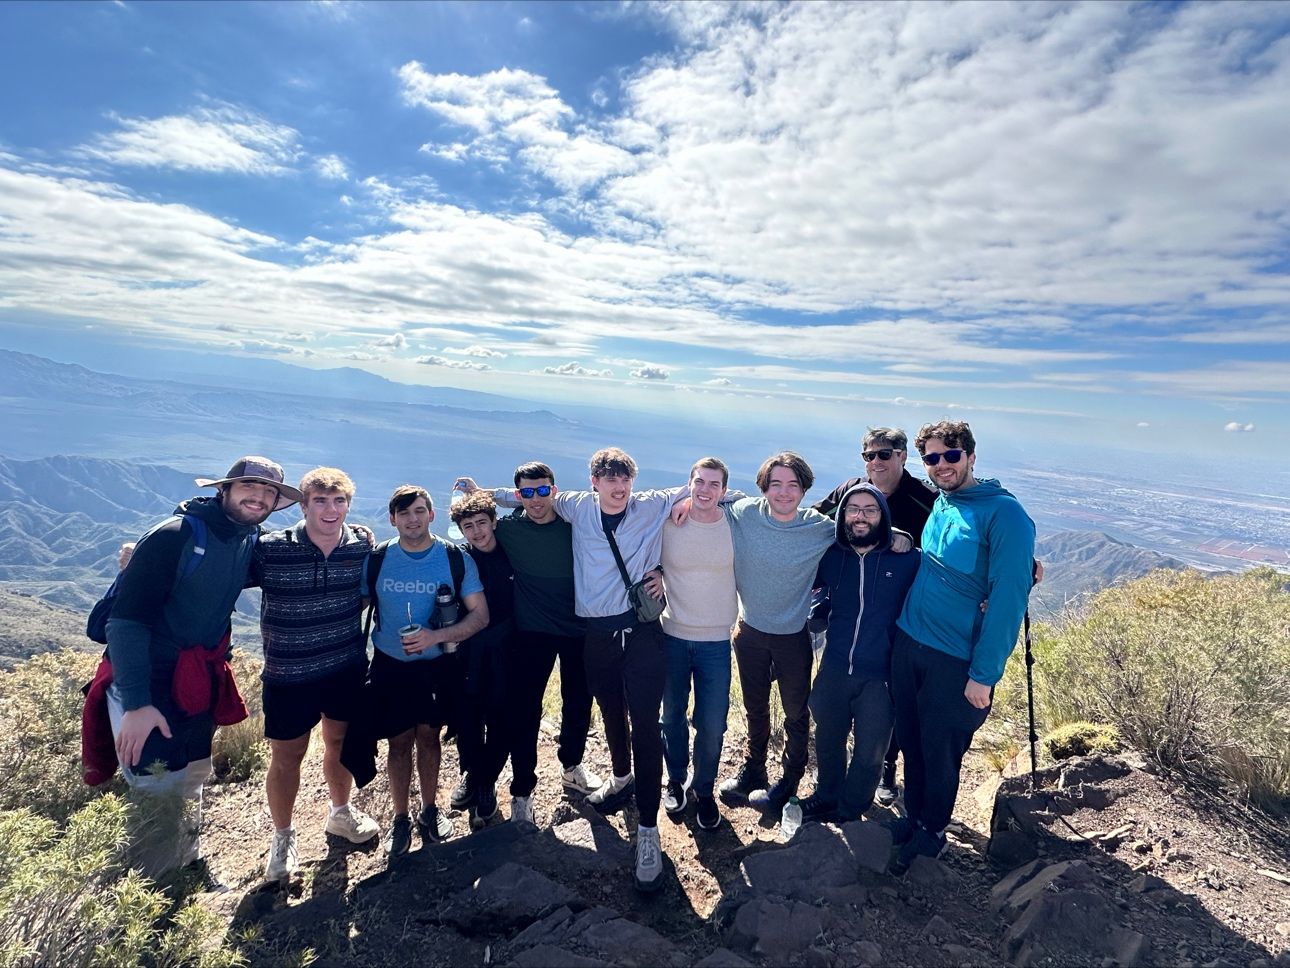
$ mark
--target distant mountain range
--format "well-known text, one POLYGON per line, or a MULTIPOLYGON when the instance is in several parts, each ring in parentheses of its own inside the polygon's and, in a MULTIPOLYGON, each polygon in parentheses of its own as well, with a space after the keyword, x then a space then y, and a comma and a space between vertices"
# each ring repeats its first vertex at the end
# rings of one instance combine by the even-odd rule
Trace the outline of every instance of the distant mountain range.
POLYGON ((1090 596, 1103 588, 1137 578, 1157 569, 1181 570, 1188 567, 1178 559, 1126 543, 1101 532, 1079 531, 1060 531, 1040 536, 1036 542, 1036 557, 1045 563, 1044 581, 1031 592, 1031 615, 1040 618, 1051 618, 1071 607, 1077 607, 1090 596))

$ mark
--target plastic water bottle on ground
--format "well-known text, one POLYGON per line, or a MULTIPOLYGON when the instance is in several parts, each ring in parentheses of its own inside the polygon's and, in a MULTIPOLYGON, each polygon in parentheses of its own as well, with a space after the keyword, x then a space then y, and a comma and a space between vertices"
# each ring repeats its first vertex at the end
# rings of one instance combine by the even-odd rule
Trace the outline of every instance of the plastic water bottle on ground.
POLYGON ((803 814, 799 799, 795 796, 789 799, 782 812, 780 828, 780 839, 785 842, 790 841, 802 824, 803 814))

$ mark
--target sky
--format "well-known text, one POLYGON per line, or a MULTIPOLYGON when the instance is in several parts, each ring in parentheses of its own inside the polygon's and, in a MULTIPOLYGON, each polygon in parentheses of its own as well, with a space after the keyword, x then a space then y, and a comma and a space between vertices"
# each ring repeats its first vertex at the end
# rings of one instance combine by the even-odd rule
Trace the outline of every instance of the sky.
POLYGON ((179 347, 321 367, 358 366, 391 379, 713 420, 842 420, 859 426, 958 416, 1010 437, 1165 454, 1210 452, 1254 460, 1263 441, 1290 428, 1290 3, 844 3, 125 3, 0 3, 0 344, 81 362, 110 346, 179 347))

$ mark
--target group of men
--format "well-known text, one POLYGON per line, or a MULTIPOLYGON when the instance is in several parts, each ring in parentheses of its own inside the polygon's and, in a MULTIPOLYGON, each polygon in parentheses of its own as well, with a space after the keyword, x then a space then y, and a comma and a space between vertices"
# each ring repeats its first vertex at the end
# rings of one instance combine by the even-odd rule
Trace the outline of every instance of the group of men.
POLYGON ((984 719, 1019 628, 1031 579, 1034 527, 1017 501, 995 482, 974 478, 975 442, 967 423, 943 421, 923 427, 914 442, 935 489, 905 471, 907 438, 899 429, 872 428, 862 442, 866 476, 846 482, 813 509, 801 505, 815 478, 803 457, 787 451, 768 458, 755 475, 759 498, 730 493, 728 467, 716 457, 700 458, 681 487, 636 491, 636 462, 617 447, 600 450, 590 460, 590 490, 559 490, 551 467, 534 461, 516 468, 512 487, 481 489, 467 476, 449 512, 467 540, 460 549, 430 532, 436 511, 424 488, 400 486, 389 499, 389 521, 399 536, 382 544, 346 523, 355 485, 341 470, 318 467, 292 489, 274 462, 248 456, 215 482, 217 497, 189 500, 138 544, 107 627, 113 681, 107 692, 118 756, 130 783, 200 799, 215 721, 210 710, 190 712, 173 701, 182 653, 199 647, 213 684, 228 651, 228 616, 243 585, 262 588, 264 729, 272 751, 265 792, 275 828, 265 878, 285 880, 298 865, 293 810, 310 733, 321 721, 330 804, 326 832, 360 843, 379 836, 378 823, 348 803, 354 775, 367 779, 360 748, 385 737, 394 816, 385 840, 392 858, 410 849, 413 821, 409 803, 414 758, 422 801, 414 822, 424 842, 451 836, 453 823, 437 806, 442 729, 455 733, 462 774, 449 803, 483 825, 500 814, 495 784, 510 759, 510 820, 532 822, 543 694, 558 659, 562 702, 558 748, 563 785, 606 812, 635 797, 637 813, 635 884, 647 892, 665 883, 657 813, 682 816, 693 796, 697 826, 711 830, 722 822, 717 797, 777 813, 797 792, 808 766, 811 717, 816 723, 817 784, 801 804, 807 820, 859 819, 882 785, 893 789, 895 749, 904 750, 905 814, 894 826, 900 866, 943 849, 963 756, 984 719), (716 786, 730 700, 732 650, 749 725, 744 761, 737 774, 716 786), (600 710, 612 771, 603 781, 583 764, 593 697, 600 710), (767 773, 771 686, 777 682, 786 722, 782 769, 773 784, 767 773), (260 534, 261 521, 297 500, 305 513, 295 527, 260 534), (808 612, 827 631, 815 682, 808 612), (185 568, 197 540, 205 544, 197 571, 185 568), (693 690, 693 755, 688 717, 693 690))

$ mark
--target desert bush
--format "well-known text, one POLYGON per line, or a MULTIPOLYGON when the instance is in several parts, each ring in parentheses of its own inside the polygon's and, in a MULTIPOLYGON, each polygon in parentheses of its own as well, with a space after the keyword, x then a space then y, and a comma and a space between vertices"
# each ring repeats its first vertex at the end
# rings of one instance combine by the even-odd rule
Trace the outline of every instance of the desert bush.
POLYGON ((1118 729, 1111 724, 1098 724, 1081 721, 1063 725, 1051 731, 1043 737, 1042 742, 1045 753, 1055 761, 1093 754, 1113 754, 1120 751, 1122 744, 1118 729))
POLYGON ((240 650, 235 650, 231 663, 235 677, 250 714, 244 722, 217 729, 212 746, 212 758, 213 770, 217 779, 229 782, 238 782, 250 779, 264 770, 268 762, 269 748, 264 736, 262 694, 260 675, 263 668, 262 660, 240 650))
POLYGON ((69 650, 39 655, 7 672, 0 672, 0 810, 28 807, 40 815, 60 823, 103 791, 84 785, 80 758, 81 687, 92 677, 99 660, 97 655, 69 650))
MULTIPOLYGON (((1225 783, 1240 794, 1265 805, 1284 803, 1290 796, 1290 601, 1283 576, 1269 568, 1207 578, 1196 571, 1160 571, 1096 595, 1081 615, 1056 628, 1037 627, 1034 640, 1037 716, 1049 728, 1082 720, 1114 724, 1126 742, 1165 766, 1225 783)), ((1025 729, 1025 669, 1020 646, 1012 656, 995 700, 1000 717, 1025 729)))
POLYGON ((188 905, 169 916, 171 902, 135 871, 125 870, 129 808, 119 797, 106 794, 71 815, 64 831, 53 821, 26 809, 0 811, 0 966, 93 966, 188 965, 215 968, 242 964, 239 954, 220 947, 221 926, 215 918, 188 905))

